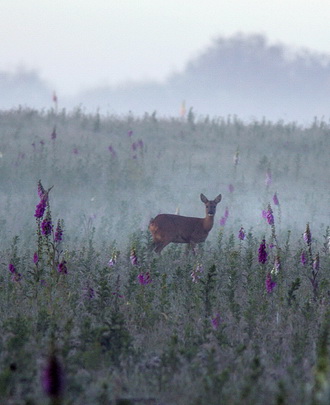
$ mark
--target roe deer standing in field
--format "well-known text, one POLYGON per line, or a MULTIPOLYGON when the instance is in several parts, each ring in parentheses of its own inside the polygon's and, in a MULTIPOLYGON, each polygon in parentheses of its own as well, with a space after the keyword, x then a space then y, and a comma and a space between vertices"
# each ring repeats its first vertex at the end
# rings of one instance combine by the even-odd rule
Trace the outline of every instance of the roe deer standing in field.
POLYGON ((188 243, 194 245, 194 244, 204 242, 213 226, 216 209, 217 204, 221 201, 221 193, 214 200, 210 201, 201 193, 200 197, 206 208, 206 214, 205 218, 188 217, 171 214, 161 214, 150 220, 149 229, 153 237, 155 252, 160 253, 164 247, 171 243, 188 243))

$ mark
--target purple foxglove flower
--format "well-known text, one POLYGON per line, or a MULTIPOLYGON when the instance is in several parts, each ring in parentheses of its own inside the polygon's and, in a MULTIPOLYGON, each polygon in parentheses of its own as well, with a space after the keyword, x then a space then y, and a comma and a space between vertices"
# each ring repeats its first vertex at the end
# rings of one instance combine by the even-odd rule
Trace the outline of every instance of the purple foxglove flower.
POLYGON ((39 203, 36 207, 35 214, 34 216, 39 219, 43 217, 46 208, 47 202, 47 198, 42 197, 39 203))
POLYGON ((138 260, 136 254, 135 249, 132 249, 131 252, 130 256, 130 260, 132 265, 136 265, 138 264, 138 260))
POLYGON ((307 264, 307 260, 306 253, 303 251, 302 250, 301 257, 301 261, 302 265, 306 266, 305 265, 307 264))
POLYGON ((274 264, 276 272, 279 272, 281 269, 281 264, 280 257, 277 255, 275 258, 275 264, 274 264))
POLYGON ((13 274, 17 273, 16 272, 16 269, 14 265, 10 263, 8 266, 9 271, 13 274))
POLYGON ((224 215, 224 216, 227 220, 229 216, 229 211, 228 207, 226 207, 224 215))
POLYGON ((58 220, 57 225, 55 232, 54 238, 55 242, 59 242, 63 240, 63 231, 61 225, 60 220, 58 220))
POLYGON ((305 233, 304 231, 303 237, 305 242, 309 245, 311 244, 311 234, 309 226, 309 223, 307 223, 305 233))
POLYGON ((225 217, 221 217, 220 222, 220 226, 225 226, 227 218, 225 217))
POLYGON ((33 258, 34 265, 35 263, 36 265, 39 261, 39 258, 37 252, 35 252, 33 258))
POLYGON ((265 264, 267 260, 268 255, 266 250, 266 246, 265 239, 263 239, 262 243, 260 245, 258 252, 258 259, 260 263, 265 264))
POLYGON ((280 271, 281 269, 281 264, 280 257, 277 255, 275 258, 274 266, 271 272, 271 274, 276 276, 280 271))
POLYGON ((274 219, 273 214, 271 209, 268 209, 266 213, 266 218, 269 225, 274 225, 274 219))
POLYGON ((43 371, 41 380, 43 388, 47 396, 51 398, 56 399, 60 398, 63 392, 64 386, 64 374, 63 369, 59 361, 54 353, 49 356, 46 366, 43 371))
POLYGON ((53 227, 51 220, 49 217, 47 217, 42 221, 41 226, 41 231, 43 235, 48 236, 51 234, 53 227))
POLYGON ((12 277, 12 281, 15 282, 20 282, 22 278, 22 275, 20 273, 16 272, 14 273, 13 273, 12 277))
POLYGON ((213 329, 216 330, 219 328, 221 321, 220 315, 218 314, 217 313, 215 317, 211 319, 211 324, 213 329))
POLYGON ((130 137, 133 135, 133 131, 131 130, 129 130, 127 134, 128 134, 129 138, 130 137))
POLYGON ((232 193, 234 192, 234 186, 231 184, 229 184, 228 187, 229 192, 232 193))
POLYGON ((138 280, 141 285, 146 285, 151 283, 152 281, 151 276, 150 278, 150 273, 148 272, 144 273, 141 273, 137 276, 138 280))
POLYGON ((116 152, 112 146, 110 145, 108 148, 109 152, 111 153, 112 157, 116 157, 117 153, 116 155, 116 152))
POLYGON ((267 211, 266 210, 262 210, 262 217, 265 219, 267 219, 267 211))
POLYGON ((268 293, 271 293, 276 286, 276 282, 273 281, 271 277, 271 275, 269 272, 266 277, 265 286, 268 293))
POLYGON ((68 272, 66 264, 66 262, 67 261, 63 260, 58 264, 58 272, 62 274, 67 274, 68 272))
POLYGON ((241 240, 244 240, 245 238, 245 232, 243 227, 241 227, 238 234, 238 238, 241 240))
POLYGON ((138 146, 138 145, 135 141, 131 146, 132 151, 136 151, 136 150, 138 146))
POLYGON ((274 205, 279 206, 280 205, 279 202, 277 195, 277 193, 275 192, 273 197, 273 201, 274 205))

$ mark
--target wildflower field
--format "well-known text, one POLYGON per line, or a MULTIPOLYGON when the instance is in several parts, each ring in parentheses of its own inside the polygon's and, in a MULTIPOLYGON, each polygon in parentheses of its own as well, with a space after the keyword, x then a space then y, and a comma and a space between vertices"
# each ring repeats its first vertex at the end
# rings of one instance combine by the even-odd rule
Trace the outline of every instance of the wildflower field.
POLYGON ((74 404, 143 404, 154 405, 247 404, 328 404, 330 400, 330 202, 329 184, 330 166, 330 124, 316 119, 307 128, 294 123, 260 121, 242 122, 236 117, 214 118, 196 116, 191 109, 186 119, 159 118, 155 112, 142 117, 87 114, 79 107, 71 113, 22 109, 0 112, 0 326, 0 403, 9 405, 74 404), (153 252, 148 222, 159 213, 179 213, 186 216, 203 217, 205 209, 199 198, 201 192, 212 200, 221 192, 213 227, 205 243, 190 251, 185 245, 169 244, 160 255, 153 252))

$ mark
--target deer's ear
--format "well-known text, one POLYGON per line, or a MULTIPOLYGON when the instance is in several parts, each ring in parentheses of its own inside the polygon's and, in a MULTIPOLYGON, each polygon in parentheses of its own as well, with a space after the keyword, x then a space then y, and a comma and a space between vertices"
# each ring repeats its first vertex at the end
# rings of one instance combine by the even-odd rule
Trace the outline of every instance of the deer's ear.
POLYGON ((222 197, 222 195, 220 194, 215 198, 214 202, 215 200, 215 204, 216 202, 217 204, 221 201, 222 197))
POLYGON ((203 193, 202 195, 201 193, 200 197, 202 202, 206 204, 208 201, 208 200, 203 193))

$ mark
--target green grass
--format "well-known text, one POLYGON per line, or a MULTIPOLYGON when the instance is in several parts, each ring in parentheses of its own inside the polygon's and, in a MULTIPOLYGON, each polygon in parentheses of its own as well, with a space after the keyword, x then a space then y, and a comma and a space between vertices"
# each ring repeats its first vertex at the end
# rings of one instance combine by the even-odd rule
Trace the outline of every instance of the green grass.
POLYGON ((0 113, 0 235, 1 239, 0 310, 0 402, 8 404, 220 404, 328 404, 330 395, 329 322, 330 263, 329 194, 328 190, 330 129, 327 123, 317 120, 307 128, 292 124, 264 122, 243 123, 239 119, 190 117, 189 121, 146 115, 142 118, 88 115, 78 109, 71 113, 40 112, 22 109, 0 113), (198 198, 201 192, 211 199, 221 192, 223 198, 218 207, 214 226, 205 244, 199 246, 194 254, 181 245, 169 244, 159 257, 151 251, 152 240, 147 228, 150 218, 162 212, 201 217, 205 209, 198 198), (50 356, 56 356, 64 377, 64 388, 51 399, 44 391, 41 381, 50 356), (36 189, 39 178, 46 190, 51 187, 46 211, 38 221, 33 215, 40 200, 36 189), (53 224, 53 232, 47 236, 41 232, 41 224, 47 215, 53 224), (270 226, 260 213, 272 208, 275 223, 270 226), (258 250, 265 238, 267 261, 260 264, 258 250), (59 220, 63 231, 63 241, 56 241, 53 235, 59 220), (151 282, 141 286, 137 275, 150 276, 151 282), (303 237, 308 222, 312 237, 308 244, 303 237), (267 291, 266 278, 270 276, 275 285, 267 291), (245 240, 237 238, 241 226, 245 231, 245 240), (228 217, 224 226, 219 223, 228 208, 228 217), (59 272, 59 263, 65 264, 68 273, 59 272), (279 199, 279 207, 272 202, 276 191, 279 199), (138 264, 131 264, 132 249, 138 264), (307 259, 305 265, 301 261, 302 251, 307 259), (267 173, 271 175, 271 182, 265 183, 267 173), (56 125, 56 139, 50 138, 56 125), (238 165, 232 159, 238 153, 238 165), (32 261, 36 251, 39 260, 32 261))

